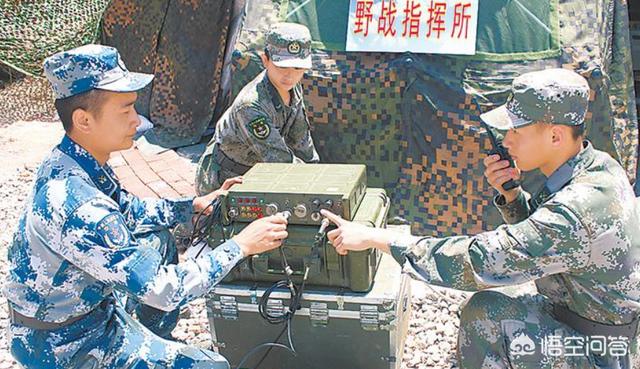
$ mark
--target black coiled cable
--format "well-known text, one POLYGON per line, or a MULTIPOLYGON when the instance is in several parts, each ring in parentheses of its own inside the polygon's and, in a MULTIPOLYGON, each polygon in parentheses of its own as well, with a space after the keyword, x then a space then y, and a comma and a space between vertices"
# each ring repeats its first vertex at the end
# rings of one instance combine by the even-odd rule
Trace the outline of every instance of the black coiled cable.
POLYGON ((203 210, 198 213, 194 222, 192 233, 189 239, 189 246, 195 246, 200 245, 201 247, 194 258, 198 258, 208 244, 207 240, 211 235, 214 226, 217 225, 220 227, 221 234, 225 243, 226 239, 224 225, 221 220, 223 196, 220 196, 209 204, 203 210), (205 215, 205 213, 209 208, 213 208, 209 215, 205 215))

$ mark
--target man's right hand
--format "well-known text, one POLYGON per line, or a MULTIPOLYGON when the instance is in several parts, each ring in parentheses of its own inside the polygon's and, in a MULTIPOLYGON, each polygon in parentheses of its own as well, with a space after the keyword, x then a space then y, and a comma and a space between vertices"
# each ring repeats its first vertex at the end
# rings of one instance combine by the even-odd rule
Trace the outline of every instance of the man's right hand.
POLYGON ((510 164, 508 160, 500 160, 500 155, 488 155, 484 160, 485 170, 484 174, 489 184, 505 197, 506 203, 510 203, 517 198, 521 190, 520 186, 506 192, 501 185, 512 179, 515 180, 519 180, 522 172, 516 167, 509 167, 510 164))
POLYGON ((260 253, 274 249, 280 246, 283 240, 287 238, 288 234, 286 230, 287 222, 286 218, 282 215, 278 214, 253 221, 237 235, 232 238, 240 247, 243 252, 244 256, 248 256, 260 253))

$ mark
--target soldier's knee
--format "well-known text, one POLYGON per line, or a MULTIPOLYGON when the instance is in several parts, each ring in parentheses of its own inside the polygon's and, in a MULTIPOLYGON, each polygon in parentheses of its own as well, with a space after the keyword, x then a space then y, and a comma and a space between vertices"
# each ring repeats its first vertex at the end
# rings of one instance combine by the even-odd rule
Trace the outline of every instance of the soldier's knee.
POLYGON ((472 295, 463 305, 461 309, 457 353, 458 362, 462 364, 461 367, 476 367, 484 366, 483 361, 488 353, 496 351, 496 346, 501 340, 502 335, 501 320, 506 319, 512 319, 521 314, 522 306, 517 300, 502 293, 494 291, 481 291, 472 295))
POLYGON ((462 305, 460 319, 461 325, 478 320, 498 320, 500 313, 510 306, 517 304, 516 300, 502 293, 495 291, 480 291, 475 293, 462 305))

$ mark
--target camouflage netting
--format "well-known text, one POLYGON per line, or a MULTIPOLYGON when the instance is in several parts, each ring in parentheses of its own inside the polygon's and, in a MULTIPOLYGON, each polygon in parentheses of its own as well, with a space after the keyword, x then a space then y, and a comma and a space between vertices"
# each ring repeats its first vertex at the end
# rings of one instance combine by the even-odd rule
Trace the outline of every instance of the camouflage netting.
MULTIPOLYGON (((484 180, 481 160, 490 142, 479 126, 478 114, 505 102, 512 79, 523 72, 553 67, 571 68, 588 79, 593 93, 587 125, 590 139, 597 148, 610 152, 622 164, 632 181, 636 178, 638 132, 630 54, 627 3, 623 0, 552 0, 536 3, 551 32, 546 44, 522 22, 527 19, 507 8, 513 3, 501 0, 484 0, 479 17, 479 35, 491 35, 493 25, 525 29, 516 47, 489 37, 484 39, 478 55, 470 58, 439 55, 345 52, 336 31, 346 33, 348 1, 255 0, 248 3, 248 13, 233 58, 233 88, 234 94, 261 70, 258 53, 262 48, 262 35, 271 22, 284 19, 308 24, 319 47, 314 51, 314 68, 303 81, 313 135, 323 162, 367 163, 369 186, 385 187, 393 199, 391 213, 411 221, 413 232, 444 235, 464 232, 473 233, 493 227, 501 221, 491 205, 493 191, 484 180), (513 15, 499 19, 483 18, 483 10, 485 16, 505 11, 513 15)), ((525 176, 525 188, 534 192, 543 182, 539 172, 525 176)))
POLYGON ((48 117, 54 115, 53 95, 46 81, 42 76, 42 63, 45 57, 59 51, 71 48, 94 41, 97 35, 101 16, 109 1, 105 0, 44 0, 38 1, 0 0, 0 68, 4 73, 4 83, 0 87, 0 126, 20 119, 24 120, 48 117))
POLYGON ((156 74, 152 86, 141 93, 136 107, 140 113, 148 117, 157 126, 154 130, 158 142, 152 142, 167 147, 177 147, 197 143, 211 122, 216 107, 227 40, 235 37, 229 31, 233 18, 234 0, 207 1, 203 0, 175 1, 113 0, 105 14, 103 22, 103 43, 117 47, 130 70, 156 74))

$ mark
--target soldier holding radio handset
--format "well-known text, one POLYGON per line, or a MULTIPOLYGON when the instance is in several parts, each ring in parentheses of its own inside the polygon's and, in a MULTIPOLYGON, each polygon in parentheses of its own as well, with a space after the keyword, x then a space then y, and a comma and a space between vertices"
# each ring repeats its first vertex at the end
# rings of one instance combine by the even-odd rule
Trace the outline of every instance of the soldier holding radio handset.
POLYGON ((323 214, 339 227, 327 235, 339 254, 374 247, 392 254, 399 263, 411 269, 425 282, 458 289, 478 291, 462 306, 458 339, 458 363, 461 368, 637 368, 640 362, 638 342, 640 307, 640 280, 637 275, 640 268, 640 229, 635 195, 624 170, 611 156, 594 148, 584 137, 584 119, 587 112, 590 90, 587 81, 576 73, 563 69, 550 69, 521 75, 513 80, 512 95, 507 104, 482 115, 481 119, 491 127, 506 132, 502 143, 507 150, 490 155, 484 159, 486 180, 499 192, 494 201, 506 224, 494 230, 472 236, 422 237, 399 235, 389 230, 365 228, 324 210, 323 214), (521 171, 540 170, 547 178, 543 188, 532 197, 517 184, 521 171), (580 345, 583 355, 554 355, 544 349, 542 343, 554 336, 572 347, 580 345), (539 294, 516 297, 486 288, 515 285, 534 280, 539 294), (598 343, 607 349, 594 352, 588 345, 600 336, 609 341, 598 343))

